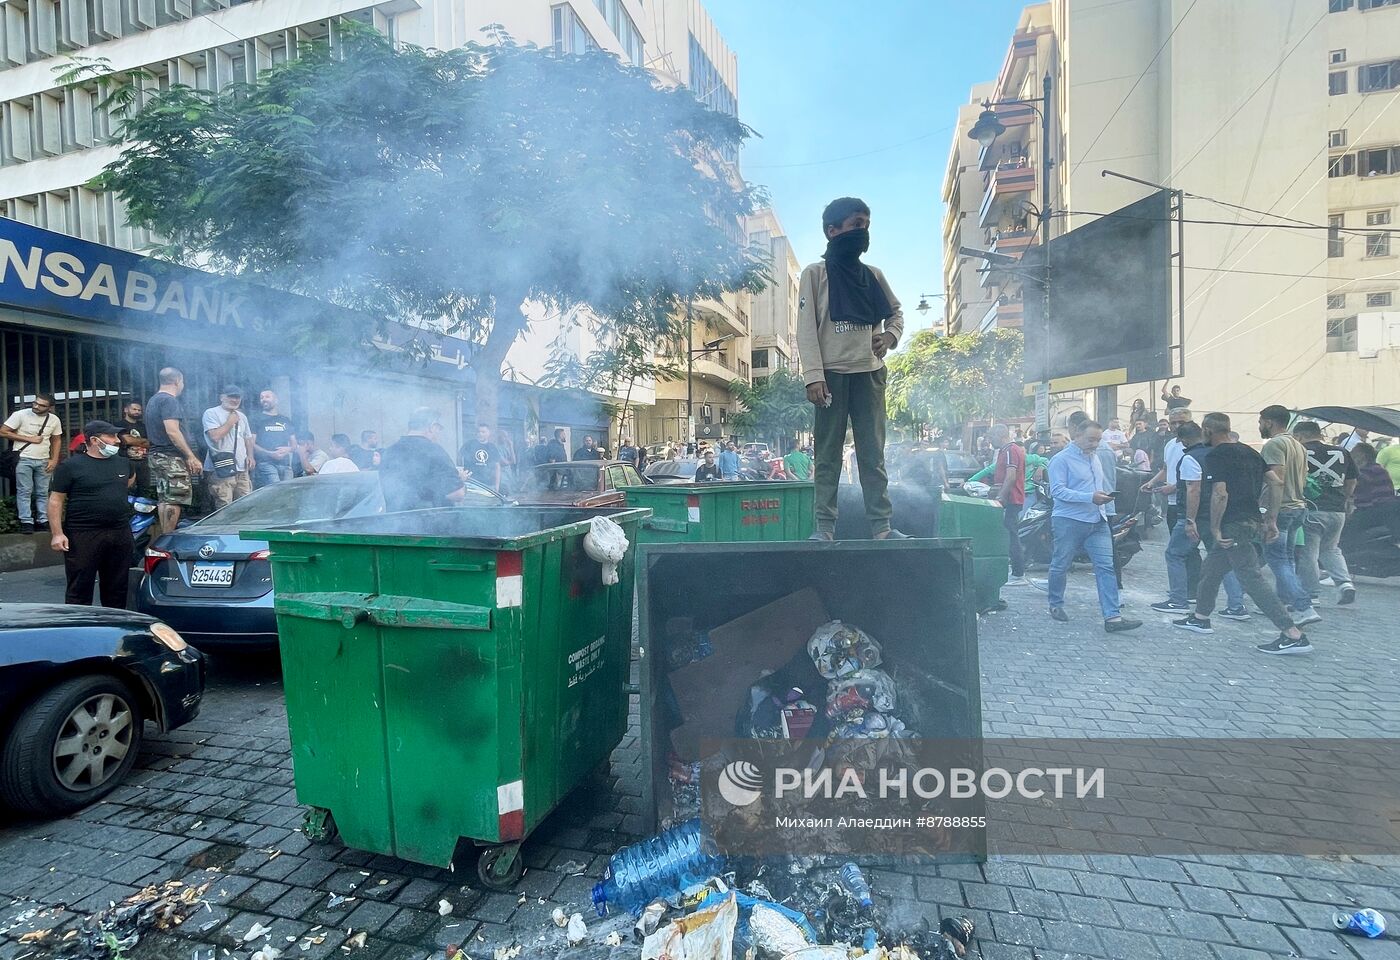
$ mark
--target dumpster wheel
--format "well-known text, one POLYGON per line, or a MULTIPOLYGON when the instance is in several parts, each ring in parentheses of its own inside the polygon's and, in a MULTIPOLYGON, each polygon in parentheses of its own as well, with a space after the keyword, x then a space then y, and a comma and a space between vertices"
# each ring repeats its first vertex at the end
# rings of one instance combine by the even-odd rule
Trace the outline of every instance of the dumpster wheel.
POLYGON ((520 843, 513 843, 488 847, 482 850, 477 861, 477 871, 479 879, 489 889, 499 891, 510 890, 523 875, 524 864, 520 854, 520 843))
POLYGON ((309 841, 315 844, 326 844, 334 842, 339 838, 339 832, 331 812, 327 809, 316 807, 312 807, 306 810, 303 818, 302 831, 309 841))

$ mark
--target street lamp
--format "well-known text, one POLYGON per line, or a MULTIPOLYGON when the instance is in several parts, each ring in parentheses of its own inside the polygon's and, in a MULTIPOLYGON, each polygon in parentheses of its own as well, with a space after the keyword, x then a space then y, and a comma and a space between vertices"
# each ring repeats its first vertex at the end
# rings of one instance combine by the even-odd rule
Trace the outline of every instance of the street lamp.
POLYGON ((928 301, 929 298, 944 298, 945 294, 920 294, 921 299, 915 309, 922 315, 926 315, 931 310, 931 306, 928 301))
MULTIPOLYGON (((1053 163, 1050 153, 1050 113, 1052 105, 1053 82, 1048 72, 1043 79, 1043 96, 1039 98, 1025 98, 983 102, 984 109, 967 135, 986 149, 990 149, 1000 135, 1005 132, 1005 127, 998 118, 993 108, 999 106, 1025 106, 1030 108, 1040 119, 1041 173, 1042 197, 1039 213, 1043 266, 1041 276, 1044 334, 1043 365, 1040 380, 1044 390, 1048 392, 1050 368, 1050 230, 1052 213, 1050 179, 1053 163)), ((996 262, 993 256, 982 256, 991 264, 996 262)))

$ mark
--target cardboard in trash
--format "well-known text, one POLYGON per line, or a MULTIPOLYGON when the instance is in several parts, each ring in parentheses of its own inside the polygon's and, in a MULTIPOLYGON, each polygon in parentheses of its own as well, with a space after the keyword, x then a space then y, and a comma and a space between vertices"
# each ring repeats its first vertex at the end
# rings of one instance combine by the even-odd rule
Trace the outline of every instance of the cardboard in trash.
POLYGON ((818 592, 807 587, 708 631, 713 655, 670 672, 671 685, 685 723, 672 732, 672 747, 683 761, 700 760, 700 739, 730 736, 737 705, 746 702, 749 687, 764 675, 785 666, 794 655, 805 648, 814 631, 830 620, 818 592))

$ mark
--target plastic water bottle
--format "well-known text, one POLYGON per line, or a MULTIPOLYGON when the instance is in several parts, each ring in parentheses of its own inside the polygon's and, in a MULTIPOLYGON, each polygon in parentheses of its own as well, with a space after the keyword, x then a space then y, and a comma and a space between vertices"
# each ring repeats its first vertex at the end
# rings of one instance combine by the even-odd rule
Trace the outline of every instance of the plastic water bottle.
POLYGON ((696 818, 681 823, 649 839, 625 848, 613 855, 602 880, 593 887, 592 898, 598 916, 605 916, 610 908, 630 910, 635 914, 653 900, 667 896, 722 872, 723 860, 712 851, 703 833, 700 820, 696 818))
POLYGON ((1347 933, 1374 938, 1381 937, 1384 933, 1387 925, 1384 916, 1376 910, 1369 908, 1365 908, 1354 913, 1340 912, 1335 913, 1333 918, 1334 926, 1339 930, 1347 933))
POLYGON ((847 863, 841 867, 839 874, 841 885, 858 903, 862 909, 870 909, 873 905, 873 901, 871 889, 859 866, 854 863, 847 863))

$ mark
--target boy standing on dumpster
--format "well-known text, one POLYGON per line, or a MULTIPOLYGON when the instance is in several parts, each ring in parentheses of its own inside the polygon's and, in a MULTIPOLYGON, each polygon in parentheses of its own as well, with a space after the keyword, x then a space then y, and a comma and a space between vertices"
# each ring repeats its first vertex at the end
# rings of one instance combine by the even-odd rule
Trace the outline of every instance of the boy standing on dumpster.
POLYGON ((888 480, 884 460, 886 424, 885 401, 886 373, 883 357, 896 346, 904 325, 900 305, 881 271, 860 261, 869 247, 870 209, 861 199, 846 197, 832 201, 823 212, 823 229, 829 243, 821 261, 805 267, 800 280, 797 337, 809 401, 815 405, 815 540, 834 540, 844 440, 848 424, 853 435, 859 480, 873 539, 908 539, 891 526, 892 507, 887 493, 888 480))

